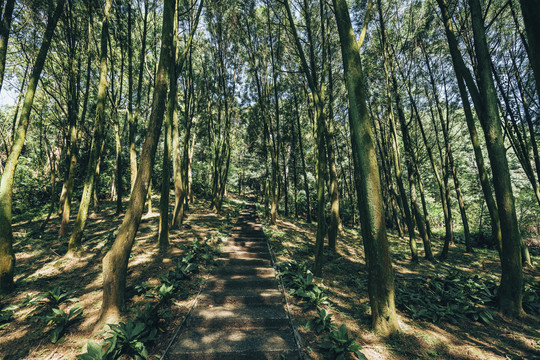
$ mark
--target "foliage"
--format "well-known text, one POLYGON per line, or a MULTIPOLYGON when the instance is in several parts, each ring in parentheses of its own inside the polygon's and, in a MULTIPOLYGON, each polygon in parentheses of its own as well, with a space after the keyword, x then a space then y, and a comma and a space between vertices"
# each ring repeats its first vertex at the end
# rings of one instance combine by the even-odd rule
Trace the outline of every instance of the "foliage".
POLYGON ((110 334, 113 335, 105 340, 109 345, 106 353, 109 358, 116 359, 125 354, 131 356, 136 360, 148 358, 147 344, 157 340, 157 329, 148 327, 145 323, 129 320, 125 323, 121 322, 118 324, 110 324, 110 334))
POLYGON ((136 314, 135 321, 143 323, 149 328, 155 328, 162 332, 164 331, 161 327, 160 323, 161 319, 167 319, 171 317, 170 312, 168 308, 161 310, 156 306, 147 302, 142 310, 133 309, 136 314))
POLYGON ((323 308, 319 306, 317 309, 318 317, 311 319, 306 323, 305 328, 308 330, 314 330, 318 335, 324 331, 330 331, 335 330, 336 326, 333 322, 332 315, 323 308))
POLYGON ((531 314, 540 315, 540 284, 531 280, 526 280, 524 286, 523 302, 523 306, 525 311, 531 314))
POLYGON ((103 346, 93 341, 89 341, 87 344, 87 352, 79 355, 76 357, 81 360, 104 360, 107 358, 106 353, 103 349, 103 346))
POLYGON ((350 336, 347 328, 344 323, 338 330, 333 330, 327 335, 325 339, 326 341, 319 345, 321 348, 325 349, 329 352, 329 356, 333 359, 342 360, 346 359, 346 355, 350 353, 354 354, 357 358, 362 359, 368 359, 359 351, 363 348, 358 344, 356 343, 356 339, 350 336))
POLYGON ((299 264, 292 260, 291 262, 283 264, 277 264, 280 270, 279 273, 282 277, 286 286, 292 289, 288 292, 292 295, 301 298, 304 302, 302 306, 304 310, 313 307, 323 305, 330 305, 330 302, 323 289, 322 289, 313 281, 314 277, 312 272, 306 268, 306 264, 299 264))
POLYGON ((476 321, 481 321, 489 324, 493 319, 493 311, 484 306, 494 303, 497 292, 497 284, 492 280, 475 275, 471 277, 456 270, 450 270, 447 275, 442 276, 436 275, 431 278, 406 280, 397 283, 396 305, 402 310, 408 313, 414 318, 436 323, 443 321, 455 323, 467 318, 476 321))
POLYGON ((29 302, 33 303, 37 302, 39 306, 35 311, 45 308, 53 309, 51 308, 57 308, 65 302, 76 302, 80 300, 74 297, 70 297, 74 291, 72 290, 65 291, 59 286, 57 286, 52 289, 44 293, 40 294, 29 302))
POLYGON ((52 343, 56 343, 63 335, 69 326, 79 319, 82 315, 84 309, 79 305, 74 305, 67 313, 59 308, 52 308, 52 314, 44 317, 47 322, 47 325, 52 327, 50 339, 52 343))
POLYGON ((1 329, 6 326, 11 322, 13 315, 14 311, 18 309, 20 307, 16 305, 9 305, 5 307, 0 311, 0 329, 1 329))
POLYGON ((109 336, 105 341, 106 351, 103 351, 103 346, 91 341, 87 343, 87 353, 78 355, 78 359, 85 360, 116 359, 126 354, 136 359, 146 359, 148 355, 147 346, 157 339, 158 331, 164 331, 161 325, 161 320, 171 316, 167 306, 175 294, 182 289, 182 283, 192 277, 199 269, 199 264, 212 262, 217 252, 207 240, 195 239, 188 247, 184 247, 187 254, 177 261, 174 270, 169 271, 160 277, 161 283, 153 287, 144 281, 134 287, 137 294, 145 293, 148 298, 157 299, 157 304, 146 303, 142 310, 132 309, 136 313, 135 318, 116 324, 109 324, 110 329, 109 336), (165 307, 160 310, 160 306, 165 307))

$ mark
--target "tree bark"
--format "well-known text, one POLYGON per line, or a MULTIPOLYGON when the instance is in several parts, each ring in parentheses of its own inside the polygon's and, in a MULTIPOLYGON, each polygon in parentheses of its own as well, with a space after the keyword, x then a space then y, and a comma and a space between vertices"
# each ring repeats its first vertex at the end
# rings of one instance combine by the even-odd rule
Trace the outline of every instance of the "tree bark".
POLYGON ((156 76, 151 112, 146 136, 142 151, 140 164, 138 168, 137 175, 131 198, 123 221, 113 245, 103 260, 103 299, 100 318, 96 326, 98 330, 106 324, 117 321, 124 306, 124 302, 126 279, 129 256, 141 219, 153 166, 167 100, 167 87, 169 80, 171 63, 173 59, 173 31, 175 0, 164 0, 162 36, 162 42, 158 68, 156 76))
POLYGON ((5 3, 3 15, 0 8, 1 21, 0 22, 0 92, 2 87, 5 70, 5 65, 7 52, 8 42, 11 26, 13 9, 14 9, 15 0, 7 0, 7 2, 5 3))
POLYGON ((514 198, 511 185, 510 176, 497 105, 497 96, 491 72, 491 62, 485 32, 483 20, 483 14, 479 0, 469 0, 474 36, 474 46, 476 51, 478 86, 483 107, 487 116, 480 116, 492 169, 494 186, 502 233, 502 245, 501 260, 502 276, 499 288, 499 305, 502 311, 512 316, 521 316, 524 312, 522 306, 522 291, 523 277, 521 261, 521 238, 515 209, 514 198))
MULTIPOLYGON (((86 175, 84 185, 76 221, 68 245, 68 257, 80 253, 82 244, 81 242, 83 233, 88 215, 88 211, 94 188, 96 176, 99 167, 101 150, 104 132, 105 112, 105 107, 108 83, 107 76, 107 66, 108 36, 110 11, 112 0, 106 0, 104 10, 104 15, 101 38, 100 69, 100 78, 98 88, 96 111, 96 115, 94 125, 94 134, 92 140, 86 175)), ((97 204, 95 203, 94 209, 97 204)))
POLYGON ((0 294, 6 293, 12 290, 14 286, 13 278, 15 266, 15 255, 13 251, 12 208, 13 181, 18 160, 25 142, 26 135, 30 120, 30 115, 35 94, 40 77, 57 23, 63 11, 65 0, 59 0, 53 14, 50 15, 39 52, 36 58, 25 96, 20 118, 10 153, 4 167, 4 171, 0 180, 0 294))
POLYGON ((530 64, 533 70, 536 86, 537 95, 540 99, 540 24, 538 20, 540 17, 540 2, 537 0, 520 0, 521 7, 526 33, 527 34, 530 64))
POLYGON ((395 309, 394 275, 384 219, 384 209, 375 148, 375 143, 366 105, 366 84, 363 72, 359 50, 349 16, 346 0, 333 0, 340 41, 349 102, 349 120, 352 140, 355 169, 358 174, 356 185, 358 196, 358 205, 361 214, 362 232, 368 268, 368 290, 372 312, 372 323, 374 330, 387 336, 400 330, 395 309))

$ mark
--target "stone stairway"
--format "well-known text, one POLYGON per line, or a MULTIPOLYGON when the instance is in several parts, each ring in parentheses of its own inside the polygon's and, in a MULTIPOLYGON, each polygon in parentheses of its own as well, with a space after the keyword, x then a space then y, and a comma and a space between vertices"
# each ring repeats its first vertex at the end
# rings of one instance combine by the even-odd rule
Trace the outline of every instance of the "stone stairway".
POLYGON ((255 205, 248 205, 240 214, 232 235, 224 245, 217 267, 209 278, 199 298, 197 305, 187 319, 185 327, 167 355, 168 359, 297 359, 299 355, 292 330, 284 306, 283 295, 279 289, 274 268, 272 266, 264 233, 258 220, 255 205))

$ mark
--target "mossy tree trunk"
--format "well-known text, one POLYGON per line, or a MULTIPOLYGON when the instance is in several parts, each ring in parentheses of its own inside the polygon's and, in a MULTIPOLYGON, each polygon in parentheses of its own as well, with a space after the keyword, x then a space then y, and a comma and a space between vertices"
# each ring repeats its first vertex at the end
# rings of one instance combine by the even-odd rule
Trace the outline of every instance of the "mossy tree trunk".
POLYGON ((5 70, 5 66, 7 51, 9 36, 11 28, 12 17, 13 9, 14 11, 15 0, 7 0, 3 7, 4 9, 3 14, 0 7, 0 89, 1 91, 3 82, 5 70))
POLYGON ((492 237, 500 254, 502 251, 502 236, 501 227, 497 205, 494 199, 486 166, 484 160, 469 99, 468 88, 479 117, 484 116, 477 87, 471 75, 462 58, 454 32, 447 5, 446 0, 437 0, 440 9, 454 69, 456 76, 465 117, 478 170, 480 183, 486 204, 490 217, 491 223, 492 237))
POLYGON ((152 107, 147 132, 142 151, 135 184, 127 210, 117 236, 111 248, 103 260, 103 298, 100 319, 95 327, 102 328, 106 323, 116 322, 124 305, 125 288, 129 256, 141 219, 150 180, 167 101, 167 89, 169 81, 171 64, 174 60, 173 45, 173 24, 175 20, 174 16, 176 4, 176 0, 164 0, 161 52, 156 77, 152 102, 152 107))
POLYGON ((485 32, 482 9, 479 0, 469 0, 474 38, 474 47, 476 52, 478 87, 485 115, 480 117, 481 124, 483 129, 493 174, 493 180, 502 233, 502 250, 501 255, 502 275, 499 290, 499 305, 502 311, 512 316, 519 316, 523 314, 522 301, 522 291, 523 277, 521 259, 521 238, 516 214, 508 164, 497 104, 497 95, 492 76, 490 55, 485 32))
MULTIPOLYGON (((100 67, 100 78, 98 88, 96 111, 94 126, 94 132, 92 140, 82 195, 77 216, 71 236, 68 245, 68 255, 73 255, 81 252, 82 241, 82 237, 88 215, 89 208, 92 198, 93 191, 95 186, 96 175, 99 167, 102 143, 103 143, 105 115, 105 106, 107 95, 108 80, 107 79, 107 60, 109 29, 110 12, 112 0, 106 0, 104 10, 101 38, 100 67)), ((94 208, 97 208, 97 204, 94 200, 94 208)))
POLYGON ((529 53, 528 52, 531 67, 532 67, 535 79, 537 95, 540 99, 540 21, 539 23, 540 15, 540 1, 536 0, 520 0, 521 8, 527 36, 529 53))
POLYGON ((346 0, 333 0, 341 47, 343 63, 349 102, 349 118, 355 170, 357 174, 356 183, 362 228, 362 233, 368 268, 368 287, 372 316, 372 323, 374 330, 382 334, 387 335, 397 332, 399 328, 395 307, 394 275, 386 231, 384 209, 373 132, 369 118, 366 103, 366 82, 363 73, 359 49, 351 23, 346 0))
MULTIPOLYGON (((323 79, 319 79, 316 70, 313 38, 308 3, 304 0, 304 7, 306 10, 306 28, 308 39, 310 46, 309 51, 310 67, 308 65, 296 28, 288 0, 284 2, 285 8, 292 33, 297 50, 300 57, 301 67, 311 91, 315 112, 316 128, 317 162, 317 228, 315 248, 315 263, 313 269, 314 276, 322 276, 324 240, 326 236, 325 201, 324 191, 325 189, 325 177, 327 165, 326 160, 325 133, 326 110, 324 102, 325 96, 325 87, 323 79)), ((323 35, 322 39, 323 69, 325 69, 325 39, 323 35)), ((324 35, 324 26, 322 32, 324 35)))
POLYGON ((15 255, 13 249, 12 214, 12 204, 13 182, 17 163, 25 142, 27 132, 30 121, 30 116, 35 94, 39 80, 47 55, 56 26, 64 8, 65 0, 59 0, 53 13, 49 15, 49 18, 40 49, 37 55, 31 75, 29 79, 28 86, 25 96, 18 125, 16 130, 12 147, 4 166, 4 171, 0 180, 0 293, 6 293, 13 289, 14 285, 13 279, 15 266, 15 255))

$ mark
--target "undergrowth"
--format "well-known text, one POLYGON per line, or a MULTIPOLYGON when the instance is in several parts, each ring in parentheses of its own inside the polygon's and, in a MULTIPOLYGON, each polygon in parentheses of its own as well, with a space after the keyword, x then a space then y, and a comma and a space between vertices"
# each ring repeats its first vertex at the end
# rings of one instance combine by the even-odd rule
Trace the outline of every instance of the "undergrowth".
POLYGON ((118 324, 109 324, 109 330, 104 333, 107 337, 101 345, 91 340, 87 344, 85 353, 78 355, 79 360, 115 360, 127 356, 136 360, 148 359, 148 346, 156 342, 159 333, 164 331, 165 322, 172 317, 168 307, 175 297, 183 296, 183 289, 186 281, 191 281, 199 271, 200 265, 212 265, 219 251, 207 240, 195 239, 188 247, 184 247, 186 253, 182 258, 177 260, 175 269, 163 274, 160 278, 160 283, 154 286, 149 285, 145 282, 135 287, 135 291, 153 301, 144 304, 143 309, 132 309, 136 316, 118 324))

